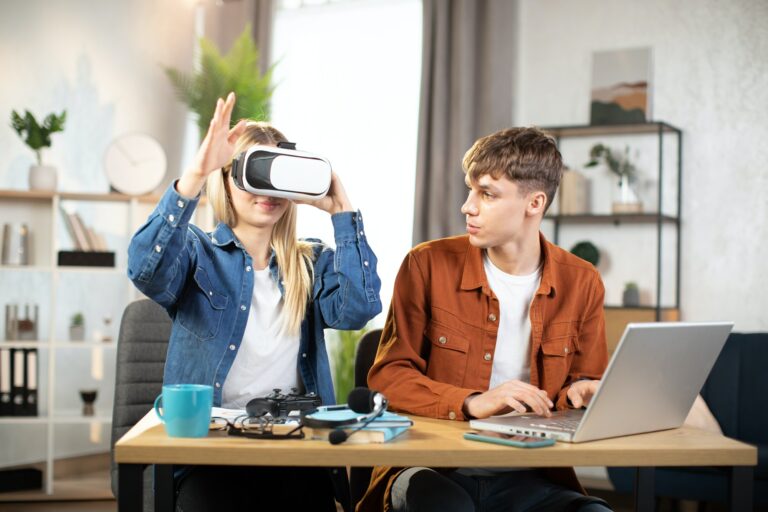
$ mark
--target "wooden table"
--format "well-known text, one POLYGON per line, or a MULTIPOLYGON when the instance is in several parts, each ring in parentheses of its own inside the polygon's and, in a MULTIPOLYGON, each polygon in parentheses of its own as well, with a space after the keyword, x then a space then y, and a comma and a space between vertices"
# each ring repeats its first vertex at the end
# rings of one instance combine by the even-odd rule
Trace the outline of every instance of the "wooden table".
POLYGON ((413 417, 414 427, 391 443, 333 446, 323 440, 258 440, 229 436, 222 432, 211 432, 206 439, 169 438, 152 410, 115 444, 115 459, 119 466, 119 512, 142 510, 142 476, 144 465, 156 464, 155 510, 173 510, 172 465, 259 465, 282 466, 363 466, 492 467, 541 467, 604 466, 637 467, 636 510, 651 511, 654 505, 653 466, 727 466, 731 468, 731 511, 747 511, 752 509, 753 466, 757 463, 756 447, 715 434, 691 428, 685 428, 576 444, 560 443, 548 448, 522 449, 464 440, 461 435, 469 429, 468 423, 413 417))

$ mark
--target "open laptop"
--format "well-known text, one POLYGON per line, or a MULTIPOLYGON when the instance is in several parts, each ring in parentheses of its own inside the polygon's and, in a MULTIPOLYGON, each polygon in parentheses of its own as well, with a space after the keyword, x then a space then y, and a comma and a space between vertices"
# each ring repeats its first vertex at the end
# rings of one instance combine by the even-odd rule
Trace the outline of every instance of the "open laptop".
POLYGON ((717 358, 733 326, 731 322, 709 323, 664 322, 660 323, 629 323, 608 366, 598 389, 587 409, 556 411, 548 418, 532 414, 498 416, 470 421, 470 426, 475 429, 550 438, 567 442, 579 442, 675 428, 682 425, 717 358))

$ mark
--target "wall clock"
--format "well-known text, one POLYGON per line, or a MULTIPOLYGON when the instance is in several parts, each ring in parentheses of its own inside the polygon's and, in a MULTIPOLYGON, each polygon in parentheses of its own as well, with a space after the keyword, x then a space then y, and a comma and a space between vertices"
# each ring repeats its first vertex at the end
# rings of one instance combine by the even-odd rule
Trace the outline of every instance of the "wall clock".
POLYGON ((159 142, 150 135, 138 133, 133 133, 120 136, 114 139, 107 149, 104 160, 105 171, 111 187, 119 192, 130 195, 140 195, 149 193, 156 189, 161 183, 166 171, 167 163, 165 152, 159 142))

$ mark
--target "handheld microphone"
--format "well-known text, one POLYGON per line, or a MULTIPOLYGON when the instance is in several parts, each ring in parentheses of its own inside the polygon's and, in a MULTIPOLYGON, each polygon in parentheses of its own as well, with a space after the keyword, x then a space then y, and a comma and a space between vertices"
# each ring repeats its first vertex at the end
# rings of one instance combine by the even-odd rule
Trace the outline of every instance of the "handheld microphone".
POLYGON ((337 445, 343 443, 352 435, 367 426, 385 412, 388 402, 386 398, 382 394, 364 387, 357 387, 352 390, 348 396, 348 405, 353 411, 366 414, 366 419, 363 420, 360 426, 348 433, 342 429, 338 428, 330 433, 328 438, 331 445, 337 445))

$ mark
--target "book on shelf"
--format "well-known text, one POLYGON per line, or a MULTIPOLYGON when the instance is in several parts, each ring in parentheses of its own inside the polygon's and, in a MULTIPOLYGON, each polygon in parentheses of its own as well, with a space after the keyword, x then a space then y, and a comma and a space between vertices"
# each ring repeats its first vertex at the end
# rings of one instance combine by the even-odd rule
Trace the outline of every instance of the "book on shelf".
MULTIPOLYGON (((303 427, 307 439, 328 440, 330 433, 335 430, 343 430, 347 435, 346 444, 385 443, 401 435, 409 429, 413 423, 409 418, 391 412, 385 411, 382 415, 366 425, 362 422, 341 427, 331 428, 303 427)), ((341 413, 347 411, 328 411, 328 413, 341 413)), ((321 419, 333 419, 324 417, 321 419)), ((313 416, 317 416, 316 412, 313 416)))
POLYGON ((11 414, 12 407, 11 392, 11 353, 10 349, 4 348, 0 348, 0 416, 7 416, 11 414))

